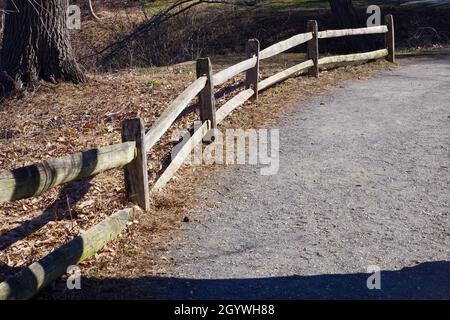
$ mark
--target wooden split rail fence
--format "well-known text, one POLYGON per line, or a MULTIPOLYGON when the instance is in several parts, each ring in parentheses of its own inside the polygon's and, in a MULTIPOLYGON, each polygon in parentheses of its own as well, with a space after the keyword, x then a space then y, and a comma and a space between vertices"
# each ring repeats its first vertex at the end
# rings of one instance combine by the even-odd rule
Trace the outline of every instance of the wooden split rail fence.
MULTIPOLYGON (((261 50, 259 41, 255 38, 248 41, 246 47, 247 59, 215 74, 214 75, 209 57, 197 60, 197 79, 174 100, 146 133, 143 120, 139 118, 125 120, 122 125, 122 143, 78 153, 52 160, 0 173, 0 202, 13 201, 40 195, 53 187, 98 174, 116 168, 124 168, 126 192, 129 201, 145 211, 150 209, 150 194, 164 187, 182 165, 195 147, 203 141, 212 141, 214 130, 220 122, 234 110, 250 99, 257 99, 260 92, 298 73, 308 71, 309 75, 319 78, 319 67, 327 64, 377 59, 385 57, 389 62, 395 62, 394 24, 392 15, 386 15, 385 25, 354 29, 318 31, 317 21, 308 21, 306 33, 299 34, 261 50), (153 186, 149 187, 147 163, 147 154, 166 132, 197 95, 199 99, 200 117, 203 125, 195 131, 191 138, 180 150, 153 186), (319 58, 319 39, 370 34, 385 34, 385 48, 371 52, 325 57, 319 58), (260 81, 260 61, 277 55, 307 42, 307 60, 292 67, 260 81), (245 90, 236 95, 217 110, 215 106, 214 88, 244 72, 246 73, 245 90)), ((115 213, 105 220, 42 259, 0 284, 0 299, 26 299, 32 297, 38 291, 64 273, 67 267, 92 256, 108 242, 117 236, 134 217, 137 207, 115 213)))

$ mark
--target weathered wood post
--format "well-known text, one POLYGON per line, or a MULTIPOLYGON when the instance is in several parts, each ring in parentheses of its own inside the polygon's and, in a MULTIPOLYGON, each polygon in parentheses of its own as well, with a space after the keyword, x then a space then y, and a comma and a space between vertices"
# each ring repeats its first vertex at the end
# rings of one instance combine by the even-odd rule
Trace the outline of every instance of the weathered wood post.
POLYGON ((316 20, 309 20, 307 24, 307 32, 312 32, 313 39, 312 37, 312 39, 308 41, 308 46, 307 51, 308 59, 312 59, 314 64, 314 66, 309 69, 309 75, 318 78, 319 76, 319 67, 318 63, 319 57, 318 32, 318 24, 316 20))
POLYGON ((394 24, 393 15, 390 14, 385 16, 385 23, 388 29, 388 31, 385 35, 386 49, 387 47, 388 53, 387 60, 393 63, 395 62, 395 39, 394 24))
POLYGON ((249 39, 246 44, 246 53, 248 58, 256 57, 256 63, 253 68, 246 71, 246 77, 245 84, 247 89, 252 88, 252 86, 255 93, 253 99, 258 100, 258 92, 259 70, 259 61, 260 43, 258 39, 249 39))
POLYGON ((150 200, 147 164, 147 157, 145 145, 145 132, 144 121, 140 118, 134 118, 132 119, 125 119, 122 124, 122 142, 135 141, 136 143, 136 149, 137 153, 135 159, 130 163, 124 167, 126 192, 128 201, 138 205, 147 212, 150 208, 150 200))
POLYGON ((199 58, 196 65, 197 78, 204 76, 208 77, 207 78, 207 82, 204 89, 199 93, 200 112, 200 116, 202 123, 209 120, 211 124, 211 130, 203 139, 204 142, 210 142, 214 140, 214 132, 217 127, 216 120, 215 98, 214 95, 214 85, 212 79, 213 72, 211 62, 209 58, 199 58))

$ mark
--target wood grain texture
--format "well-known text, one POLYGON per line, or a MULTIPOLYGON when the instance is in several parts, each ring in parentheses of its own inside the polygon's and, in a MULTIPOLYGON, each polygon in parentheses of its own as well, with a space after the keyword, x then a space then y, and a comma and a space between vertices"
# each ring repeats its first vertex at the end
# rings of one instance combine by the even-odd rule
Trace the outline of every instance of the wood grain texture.
POLYGON ((130 202, 140 206, 145 211, 150 211, 149 184, 148 177, 147 156, 145 142, 145 128, 143 118, 135 118, 133 119, 125 119, 122 124, 122 141, 125 142, 134 141, 136 144, 136 156, 133 161, 126 165, 124 169, 124 174, 127 200, 130 202))
POLYGON ((128 208, 115 213, 101 222, 38 261, 29 266, 0 284, 0 300, 24 300, 30 298, 43 288, 54 281, 59 277, 67 272, 67 268, 72 265, 76 265, 86 259, 91 257, 109 242, 117 237, 126 227, 128 222, 133 220, 138 209, 132 208, 128 208))
POLYGON ((350 29, 330 30, 322 31, 318 32, 318 38, 320 39, 331 38, 347 36, 357 35, 361 35, 376 34, 389 32, 386 26, 376 26, 374 27, 358 28, 354 29, 350 29))
POLYGON ((92 176, 111 169, 120 168, 133 161, 136 156, 136 146, 135 142, 128 142, 108 146, 77 153, 71 155, 16 169, 9 171, 0 172, 0 202, 11 201, 17 200, 40 195, 53 187, 66 183, 92 176))
POLYGON ((212 79, 213 79, 214 86, 218 86, 222 84, 231 79, 239 74, 248 70, 254 67, 257 61, 255 57, 248 59, 227 68, 213 75, 212 79))
POLYGON ((260 52, 260 60, 268 59, 269 58, 286 51, 301 44, 305 43, 310 40, 312 39, 312 33, 308 32, 310 33, 307 33, 299 34, 288 39, 277 43, 265 49, 260 52))
POLYGON ((327 57, 326 57, 319 59, 319 65, 322 65, 332 63, 348 62, 364 60, 369 60, 376 59, 384 57, 388 55, 388 50, 386 49, 380 49, 382 50, 378 50, 364 53, 352 54, 327 57))
POLYGON ((173 177, 196 146, 201 143, 203 138, 211 129, 210 125, 210 121, 206 121, 200 128, 198 128, 188 141, 187 140, 176 155, 175 155, 170 164, 152 187, 151 192, 157 191, 164 187, 173 177))
POLYGON ((246 51, 247 57, 257 59, 254 67, 246 71, 246 75, 245 84, 247 89, 253 88, 254 94, 253 98, 258 101, 258 85, 260 73, 259 70, 260 66, 259 59, 260 48, 260 44, 259 40, 255 39, 249 39, 246 44, 246 51))
POLYGON ((202 58, 197 60, 196 70, 197 72, 197 77, 207 76, 207 81, 205 87, 199 94, 200 114, 200 118, 203 123, 209 120, 211 130, 208 134, 204 136, 204 142, 210 142, 214 140, 214 129, 216 129, 216 112, 215 103, 214 88, 212 64, 209 58, 202 58))
POLYGON ((145 136, 146 151, 149 151, 164 134, 170 127, 180 114, 187 106, 205 87, 207 80, 207 76, 202 76, 197 79, 178 96, 168 107, 160 116, 155 122, 145 136))
POLYGON ((308 59, 312 60, 314 64, 309 70, 309 75, 318 78, 319 76, 319 67, 318 63, 319 55, 318 30, 318 24, 316 20, 309 20, 307 26, 307 30, 312 33, 313 36, 311 40, 308 41, 308 46, 307 51, 308 59))
POLYGON ((394 23, 393 16, 391 15, 386 15, 385 18, 385 23, 388 30, 388 31, 385 35, 385 41, 388 52, 387 60, 393 63, 395 62, 395 40, 394 23))
POLYGON ((276 74, 263 80, 259 83, 259 90, 261 91, 266 89, 275 84, 285 80, 291 76, 297 73, 308 69, 309 68, 314 66, 314 64, 312 60, 308 60, 306 61, 301 63, 297 65, 276 74))

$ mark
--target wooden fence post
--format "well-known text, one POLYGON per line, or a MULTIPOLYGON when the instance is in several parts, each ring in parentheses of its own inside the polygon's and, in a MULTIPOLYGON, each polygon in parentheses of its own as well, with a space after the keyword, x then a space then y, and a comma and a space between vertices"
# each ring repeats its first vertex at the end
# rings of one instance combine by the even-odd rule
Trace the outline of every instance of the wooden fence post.
POLYGON ((318 78, 319 76, 319 67, 318 63, 319 57, 318 32, 318 24, 316 20, 309 20, 307 24, 307 32, 312 32, 313 39, 312 37, 312 39, 308 41, 308 46, 307 51, 308 59, 312 59, 314 64, 314 66, 309 69, 309 75, 318 78))
POLYGON ((122 124, 122 142, 135 141, 136 145, 137 154, 135 159, 130 163, 124 167, 126 192, 128 201, 138 205, 147 212, 150 208, 150 198, 148 177, 147 164, 147 158, 145 144, 145 129, 143 120, 140 118, 135 118, 131 119, 125 119, 122 124))
POLYGON ((393 63, 395 62, 395 37, 394 26, 393 15, 390 14, 385 16, 385 23, 388 29, 388 31, 385 35, 386 49, 387 47, 388 53, 387 60, 393 63))
POLYGON ((209 58, 201 58, 197 60, 196 68, 197 74, 197 78, 204 76, 208 77, 207 78, 207 82, 204 89, 199 93, 200 112, 200 116, 202 123, 209 120, 211 124, 211 129, 209 133, 204 137, 203 142, 210 142, 214 140, 214 132, 217 126, 216 121, 215 96, 214 98, 214 85, 212 79, 213 72, 211 62, 209 58))
POLYGON ((246 53, 248 58, 256 57, 256 62, 255 67, 246 71, 246 78, 245 83, 247 90, 253 86, 254 94, 253 98, 256 100, 258 99, 258 92, 259 70, 259 61, 260 43, 258 39, 249 39, 246 44, 246 53))

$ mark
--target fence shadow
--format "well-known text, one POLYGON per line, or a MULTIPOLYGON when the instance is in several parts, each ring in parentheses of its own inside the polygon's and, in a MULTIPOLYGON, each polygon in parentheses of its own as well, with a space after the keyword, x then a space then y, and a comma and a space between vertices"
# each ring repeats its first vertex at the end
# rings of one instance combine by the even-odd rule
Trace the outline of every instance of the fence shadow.
MULTIPOLYGON (((245 82, 241 81, 228 86, 223 88, 219 90, 214 94, 214 98, 217 100, 222 98, 226 96, 228 94, 230 94, 239 89, 244 87, 245 86, 245 82)), ((194 112, 195 110, 199 109, 199 105, 197 102, 186 107, 179 115, 176 119, 176 121, 189 114, 194 112)))
MULTIPOLYGON (((1 235, 0 236, 0 251, 7 248, 16 242, 21 240, 40 229, 41 228, 51 221, 57 221, 76 217, 77 214, 75 206, 87 193, 90 187, 90 183, 92 176, 63 186, 60 191, 56 200, 45 209, 41 215, 32 219, 25 221, 19 226, 1 235)), ((0 278, 2 278, 3 274, 0 270, 0 278)))
MULTIPOLYGON (((23 239, 41 228, 51 221, 56 221, 72 217, 76 217, 75 205, 86 195, 90 187, 90 183, 93 178, 91 175, 98 163, 98 150, 92 149, 81 153, 81 169, 75 181, 63 185, 56 200, 44 210, 41 215, 32 219, 22 222, 19 226, 0 235, 0 251, 23 239)), ((27 181, 28 185, 25 187, 16 187, 13 198, 29 197, 31 194, 35 194, 42 182, 38 166, 46 168, 47 175, 45 185, 52 186, 58 174, 55 168, 49 168, 48 164, 40 163, 17 169, 11 171, 15 179, 18 184, 23 181, 27 181)), ((3 276, 0 271, 0 278, 3 276)))
MULTIPOLYGON (((158 299, 179 300, 184 299, 203 300, 218 299, 222 300, 243 299, 262 300, 271 299, 275 300, 332 299, 384 300, 397 299, 450 299, 450 261, 437 261, 422 263, 413 267, 407 267, 397 271, 381 271, 381 290, 368 290, 367 285, 367 280, 370 275, 365 273, 345 274, 328 274, 308 276, 295 276, 241 279, 199 279, 148 277, 126 279, 122 278, 105 279, 89 278, 82 278, 81 282, 82 290, 66 291, 62 294, 53 295, 47 290, 36 298, 46 298, 51 297, 61 299, 158 299)), ((66 284, 60 283, 60 288, 66 284)))

